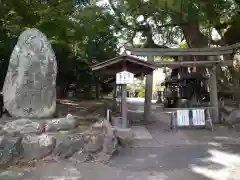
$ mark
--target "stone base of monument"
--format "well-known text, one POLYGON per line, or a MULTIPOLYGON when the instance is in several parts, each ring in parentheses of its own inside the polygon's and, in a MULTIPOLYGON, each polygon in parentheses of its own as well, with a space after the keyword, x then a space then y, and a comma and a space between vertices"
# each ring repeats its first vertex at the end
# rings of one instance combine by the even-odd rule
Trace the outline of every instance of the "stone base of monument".
MULTIPOLYGON (((120 138, 122 142, 125 137, 121 131, 112 127, 112 126, 106 119, 98 117, 96 123, 94 117, 86 127, 87 123, 83 121, 83 118, 66 115, 68 117, 45 120, 16 119, 10 118, 7 121, 0 124, 0 168, 5 168, 11 165, 17 164, 18 165, 27 165, 31 164, 35 165, 39 162, 44 161, 55 161, 68 158, 79 162, 94 161, 107 162, 118 149, 120 138), (86 128, 81 128, 82 124, 86 128)), ((130 136, 125 136, 129 140, 130 136)))

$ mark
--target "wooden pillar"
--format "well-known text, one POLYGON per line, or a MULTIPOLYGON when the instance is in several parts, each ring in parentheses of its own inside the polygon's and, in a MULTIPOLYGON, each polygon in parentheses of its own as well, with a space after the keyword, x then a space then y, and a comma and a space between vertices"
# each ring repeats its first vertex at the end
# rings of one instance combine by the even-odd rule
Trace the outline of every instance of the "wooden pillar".
POLYGON ((113 111, 117 111, 117 99, 116 101, 117 95, 117 86, 116 81, 113 86, 113 108, 112 106, 113 110, 113 111))
MULTIPOLYGON (((120 114, 122 111, 122 104, 121 106, 122 102, 122 98, 121 100, 122 94, 122 87, 123 86, 119 85, 117 86, 119 91, 120 91, 120 96, 121 96, 118 103, 119 109, 120 114)), ((118 96, 118 98, 119 98, 119 97, 118 96)))
MULTIPOLYGON (((149 120, 150 122, 151 116, 151 110, 152 110, 151 106, 152 96, 153 80, 153 72, 152 72, 146 76, 145 87, 145 93, 144 110, 144 120, 146 124, 149 120)), ((147 61, 152 61, 153 63, 154 59, 154 56, 150 55, 147 57, 147 61)))
MULTIPOLYGON (((213 106, 212 113, 212 118, 214 122, 218 122, 219 121, 219 117, 218 100, 218 95, 217 84, 216 69, 216 65, 211 66, 213 67, 208 68, 210 76, 209 81, 209 93, 211 106, 213 106)), ((214 56, 210 56, 209 59, 210 60, 214 60, 214 56)))
POLYGON ((127 91, 126 84, 122 84, 124 85, 121 85, 121 107, 122 123, 122 128, 126 128, 128 127, 127 112, 127 91))

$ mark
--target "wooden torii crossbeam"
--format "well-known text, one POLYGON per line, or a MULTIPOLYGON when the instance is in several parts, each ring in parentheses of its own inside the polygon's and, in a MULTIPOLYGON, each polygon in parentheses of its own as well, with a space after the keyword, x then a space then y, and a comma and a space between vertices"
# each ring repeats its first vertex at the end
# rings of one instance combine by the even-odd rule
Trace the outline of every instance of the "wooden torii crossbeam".
MULTIPOLYGON (((240 47, 240 43, 238 43, 230 46, 219 47, 213 48, 188 48, 182 49, 184 48, 137 48, 126 46, 125 50, 131 52, 131 55, 140 56, 146 56, 148 62, 153 62, 159 67, 167 67, 171 68, 195 66, 203 66, 208 68, 210 75, 209 81, 210 91, 210 102, 213 107, 213 120, 217 122, 219 118, 218 107, 217 85, 216 72, 216 65, 225 66, 232 66, 234 60, 218 60, 221 59, 216 57, 224 55, 231 55, 240 47), (181 60, 176 62, 165 62, 167 61, 154 62, 154 56, 176 56, 181 57, 181 60), (184 56, 209 56, 205 61, 182 61, 184 56)), ((144 121, 148 121, 151 114, 151 106, 152 92, 153 78, 153 74, 149 74, 146 78, 145 91, 144 115, 144 121)))
POLYGON ((160 68, 163 67, 175 68, 180 67, 198 66, 201 66, 210 67, 215 64, 218 64, 222 66, 232 66, 233 62, 232 60, 223 61, 221 60, 211 60, 207 61, 171 61, 173 62, 169 61, 164 61, 154 62, 154 64, 160 68))
POLYGON ((128 51, 134 52, 135 55, 142 56, 146 56, 146 54, 157 56, 161 55, 162 56, 216 56, 232 54, 238 49, 240 48, 240 43, 237 43, 232 45, 220 47, 204 48, 136 48, 129 46, 125 46, 125 49, 128 51))

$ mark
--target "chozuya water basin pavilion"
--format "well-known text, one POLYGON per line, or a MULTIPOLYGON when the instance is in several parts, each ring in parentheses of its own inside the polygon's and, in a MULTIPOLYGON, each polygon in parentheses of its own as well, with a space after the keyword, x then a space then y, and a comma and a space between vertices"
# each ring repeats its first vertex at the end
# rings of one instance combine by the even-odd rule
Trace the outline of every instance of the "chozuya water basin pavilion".
MULTIPOLYGON (((124 53, 120 56, 94 65, 91 67, 93 71, 97 72, 98 75, 104 79, 108 79, 108 82, 113 82, 113 80, 116 84, 116 74, 123 71, 127 71, 132 73, 137 77, 141 75, 145 75, 152 74, 153 72, 157 67, 154 63, 150 62, 147 62, 135 57, 128 55, 124 53)), ((127 99, 126 84, 120 84, 121 94, 121 103, 120 107, 121 111, 122 126, 124 127, 128 127, 129 123, 127 117, 127 99)), ((115 88, 114 92, 116 92, 116 85, 115 83, 115 88)), ((114 94, 114 96, 114 101, 116 98, 114 94)))

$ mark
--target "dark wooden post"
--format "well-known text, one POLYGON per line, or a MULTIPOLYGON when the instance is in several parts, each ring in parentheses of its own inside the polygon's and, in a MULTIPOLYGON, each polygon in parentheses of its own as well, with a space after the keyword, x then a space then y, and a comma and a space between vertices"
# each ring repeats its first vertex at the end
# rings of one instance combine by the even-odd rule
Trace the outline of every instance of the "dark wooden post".
POLYGON ((157 91, 157 97, 158 95, 157 103, 163 103, 162 98, 162 91, 157 91))
POLYGON ((99 77, 95 75, 95 91, 96 99, 99 100, 100 98, 100 86, 99 81, 100 83, 99 77))
POLYGON ((114 83, 113 87, 114 85, 113 90, 113 108, 112 106, 113 110, 113 111, 117 111, 117 99, 116 101, 117 93, 117 85, 115 81, 114 83))
POLYGON ((122 113, 122 86, 120 85, 118 85, 118 90, 119 88, 121 98, 119 100, 119 104, 118 102, 119 108, 119 112, 122 113))
POLYGON ((126 128, 128 127, 127 112, 127 90, 126 86, 127 86, 126 84, 122 84, 121 87, 121 106, 122 122, 122 128, 126 128))
MULTIPOLYGON (((209 90, 210 102, 213 107, 212 114, 212 118, 214 122, 218 122, 219 120, 219 116, 218 101, 218 97, 217 84, 216 69, 216 65, 211 66, 213 67, 208 68, 210 74, 209 83, 209 90)), ((215 57, 210 55, 209 60, 214 60, 215 57)))
MULTIPOLYGON (((153 72, 152 72, 146 76, 145 87, 145 93, 144 110, 144 120, 146 124, 150 119, 151 115, 151 107, 152 95, 153 79, 153 72)), ((154 57, 153 55, 149 55, 147 58, 147 61, 151 61, 152 63, 154 61, 154 57)))

